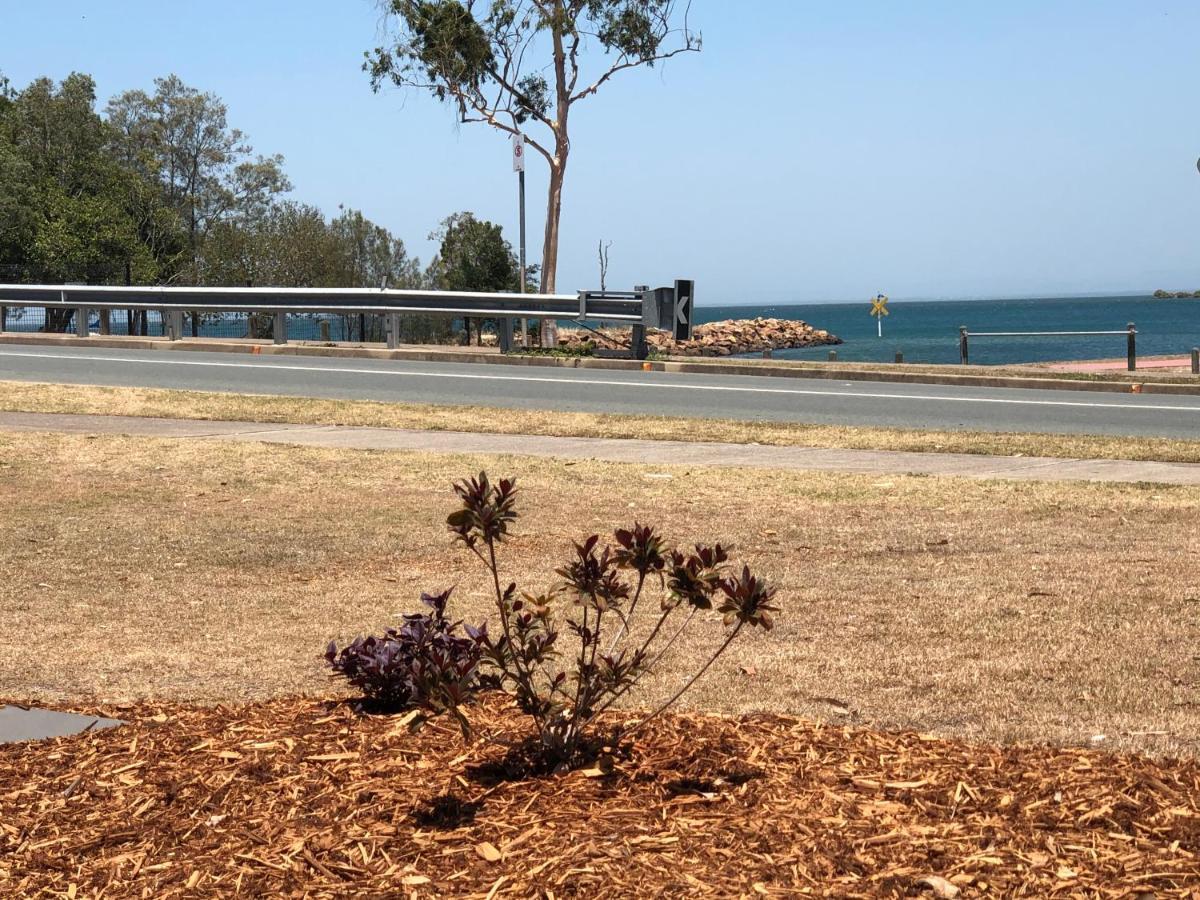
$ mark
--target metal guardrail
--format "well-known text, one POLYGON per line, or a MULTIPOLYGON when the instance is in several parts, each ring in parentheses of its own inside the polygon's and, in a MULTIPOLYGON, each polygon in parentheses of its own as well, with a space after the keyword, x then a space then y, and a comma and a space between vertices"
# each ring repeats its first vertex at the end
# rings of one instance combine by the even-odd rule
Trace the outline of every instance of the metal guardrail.
POLYGON ((499 319, 501 349, 511 349, 513 320, 520 318, 551 318, 633 325, 635 349, 645 347, 644 328, 649 327, 672 329, 678 339, 690 337, 694 282, 681 280, 672 287, 621 292, 611 291, 582 291, 575 294, 534 294, 426 291, 360 288, 191 287, 0 284, 0 333, 6 329, 6 306, 29 306, 75 310, 76 335, 89 336, 88 310, 162 310, 170 340, 182 340, 184 313, 248 313, 272 315, 274 342, 287 343, 287 314, 383 315, 387 324, 387 345, 394 349, 398 344, 400 315, 425 314, 499 319))
POLYGON ((1045 336, 1113 336, 1124 335, 1127 339, 1127 371, 1136 371, 1136 338, 1137 332, 1135 324, 1131 322, 1123 330, 1087 331, 1053 331, 1031 332, 969 332, 966 326, 960 326, 959 337, 960 364, 969 365, 969 338, 1045 336))

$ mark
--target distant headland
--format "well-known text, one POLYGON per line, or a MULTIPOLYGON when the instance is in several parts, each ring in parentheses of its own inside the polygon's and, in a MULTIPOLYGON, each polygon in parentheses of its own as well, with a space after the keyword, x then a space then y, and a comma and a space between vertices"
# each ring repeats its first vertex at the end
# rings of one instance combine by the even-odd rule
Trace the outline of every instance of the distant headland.
POLYGON ((1200 299, 1200 289, 1192 292, 1184 291, 1177 291, 1173 292, 1160 289, 1155 291, 1152 296, 1158 299, 1200 299))

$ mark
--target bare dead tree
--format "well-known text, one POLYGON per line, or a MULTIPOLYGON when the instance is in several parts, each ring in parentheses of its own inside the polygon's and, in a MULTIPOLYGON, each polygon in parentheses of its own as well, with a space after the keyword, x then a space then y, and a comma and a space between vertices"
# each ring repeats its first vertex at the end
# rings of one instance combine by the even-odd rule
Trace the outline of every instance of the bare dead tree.
POLYGON ((609 262, 609 249, 612 244, 611 240, 607 243, 600 239, 598 248, 600 275, 600 291, 606 290, 606 281, 609 262))

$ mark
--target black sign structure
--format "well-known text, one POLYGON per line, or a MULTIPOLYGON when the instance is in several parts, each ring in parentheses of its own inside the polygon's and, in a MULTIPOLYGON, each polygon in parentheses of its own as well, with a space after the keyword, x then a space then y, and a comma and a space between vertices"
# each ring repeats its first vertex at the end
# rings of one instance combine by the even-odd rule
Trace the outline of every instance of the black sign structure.
POLYGON ((692 324, 694 304, 694 280, 676 280, 674 290, 672 326, 673 336, 676 341, 690 340, 692 335, 692 324))

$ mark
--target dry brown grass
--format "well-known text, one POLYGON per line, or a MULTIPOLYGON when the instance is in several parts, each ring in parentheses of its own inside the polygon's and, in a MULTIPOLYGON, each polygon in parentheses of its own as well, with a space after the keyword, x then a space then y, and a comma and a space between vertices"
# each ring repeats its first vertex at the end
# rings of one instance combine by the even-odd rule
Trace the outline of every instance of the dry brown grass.
POLYGON ((300 424, 333 424, 460 432, 466 423, 472 431, 487 433, 748 443, 783 446, 1083 458, 1200 462, 1200 442, 1151 438, 913 430, 506 409, 332 400, 169 390, 0 382, 0 411, 92 414, 300 424))
MULTIPOLYGON (((329 692, 318 654, 328 640, 380 628, 411 607, 420 590, 457 584, 458 614, 474 620, 489 608, 483 572, 450 544, 443 522, 453 502, 449 482, 481 467, 520 478, 524 514, 504 567, 519 582, 542 587, 574 537, 641 519, 655 521, 677 540, 727 539, 780 586, 785 610, 775 633, 750 636, 688 698, 694 707, 729 712, 760 708, 997 740, 1040 739, 1115 747, 1193 753, 1200 744, 1196 659, 1200 490, 1178 487, 978 482, 965 480, 651 467, 506 458, 460 457, 110 437, 0 434, 0 695, 16 699, 141 698, 232 700, 329 692)), ((638 699, 648 704, 713 646, 711 628, 683 649, 668 673, 638 699)))

